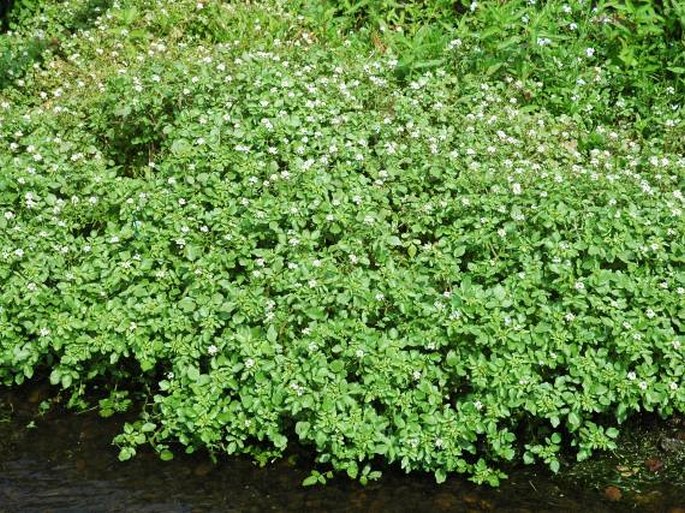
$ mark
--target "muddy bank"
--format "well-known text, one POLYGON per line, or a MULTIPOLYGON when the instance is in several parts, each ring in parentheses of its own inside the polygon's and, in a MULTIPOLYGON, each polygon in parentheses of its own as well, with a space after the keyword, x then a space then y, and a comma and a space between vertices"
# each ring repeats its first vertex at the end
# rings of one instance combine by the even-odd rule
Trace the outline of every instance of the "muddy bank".
POLYGON ((39 388, 0 392, 0 513, 154 512, 183 513, 289 511, 298 512, 449 512, 552 513, 577 511, 599 513, 631 511, 685 513, 685 486, 684 457, 685 422, 680 418, 662 421, 647 417, 633 422, 622 438, 621 450, 563 469, 560 476, 552 476, 543 469, 524 468, 515 470, 499 489, 477 487, 459 478, 450 478, 444 485, 436 485, 430 475, 407 475, 389 470, 380 481, 363 487, 340 476, 325 487, 304 488, 299 485, 307 473, 306 467, 294 459, 280 461, 262 469, 241 458, 226 459, 214 464, 204 455, 180 456, 170 462, 162 462, 152 453, 143 453, 130 462, 120 463, 110 441, 121 428, 122 418, 101 419, 95 412, 76 414, 54 406, 40 417, 39 411, 46 408, 49 389, 39 388))

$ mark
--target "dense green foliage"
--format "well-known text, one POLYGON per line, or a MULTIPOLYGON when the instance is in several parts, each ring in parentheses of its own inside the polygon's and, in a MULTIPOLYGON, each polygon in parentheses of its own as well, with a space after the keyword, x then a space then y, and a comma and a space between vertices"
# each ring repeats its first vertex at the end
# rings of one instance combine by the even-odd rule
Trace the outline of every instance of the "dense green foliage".
POLYGON ((41 375, 65 389, 71 406, 84 407, 95 396, 103 416, 126 410, 143 399, 142 413, 116 440, 124 460, 147 442, 169 459, 178 445, 220 453, 248 453, 264 463, 295 444, 313 449, 321 466, 306 482, 324 481, 330 468, 367 482, 385 462, 434 473, 438 481, 455 471, 495 484, 506 461, 543 461, 556 472, 564 448, 581 458, 614 445, 618 424, 636 411, 685 412, 685 278, 683 86, 676 2, 658 12, 608 3, 594 10, 587 2, 475 4, 445 15, 441 2, 411 2, 383 11, 363 9, 376 3, 264 2, 242 3, 134 0, 115 2, 48 2, 1 41, 0 135, 0 379, 7 387, 41 375), (602 16, 621 16, 622 22, 604 22, 602 16), (668 61, 652 70, 641 63, 668 61), (401 35, 391 24, 407 22, 401 35))

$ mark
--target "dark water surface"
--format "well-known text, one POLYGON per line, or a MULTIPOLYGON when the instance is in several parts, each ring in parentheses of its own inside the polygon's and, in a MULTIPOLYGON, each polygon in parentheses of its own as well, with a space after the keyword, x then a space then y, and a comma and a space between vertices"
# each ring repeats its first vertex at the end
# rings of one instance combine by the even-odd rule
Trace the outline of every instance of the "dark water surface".
POLYGON ((685 513, 685 488, 663 484, 643 495, 639 503, 623 498, 618 502, 610 502, 602 491, 592 486, 582 487, 531 472, 516 473, 498 489, 480 488, 458 478, 450 478, 444 485, 436 485, 430 476, 407 476, 401 473, 386 472, 381 480, 365 488, 342 477, 323 487, 303 488, 300 484, 307 472, 281 461, 262 469, 243 459, 231 458, 214 465, 203 455, 178 457, 170 462, 162 462, 154 454, 141 454, 126 464, 117 461, 117 451, 109 442, 121 427, 122 420, 102 419, 93 413, 80 414, 56 411, 36 420, 36 428, 26 428, 37 410, 29 395, 0 391, 0 513, 99 513, 130 512, 134 513, 287 512, 455 512, 544 513, 572 512, 595 513, 637 511, 667 513, 685 513))

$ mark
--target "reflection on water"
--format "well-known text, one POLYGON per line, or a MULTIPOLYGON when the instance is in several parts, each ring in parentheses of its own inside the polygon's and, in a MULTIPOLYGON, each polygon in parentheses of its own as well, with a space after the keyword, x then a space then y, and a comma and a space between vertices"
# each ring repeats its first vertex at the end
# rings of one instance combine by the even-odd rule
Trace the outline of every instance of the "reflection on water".
POLYGON ((637 511, 685 513, 685 490, 672 487, 653 492, 650 505, 641 505, 609 502, 595 489, 577 490, 531 473, 516 474, 499 489, 479 488, 454 477, 438 487, 429 476, 409 476, 399 473, 386 473, 381 481, 364 487, 340 477, 324 487, 304 488, 299 485, 307 473, 302 469, 295 469, 280 461, 262 470, 245 460, 235 458, 213 465, 203 456, 181 456, 170 462, 162 462, 154 454, 143 454, 126 463, 118 463, 116 450, 109 442, 120 428, 121 421, 100 419, 97 415, 54 412, 37 421, 37 428, 25 428, 36 408, 29 393, 5 392, 1 393, 0 410, 0 513, 97 513, 132 512, 136 513, 283 512, 452 512, 545 513, 574 512, 593 513, 637 511), (6 413, 10 403, 14 410, 11 416, 6 413))

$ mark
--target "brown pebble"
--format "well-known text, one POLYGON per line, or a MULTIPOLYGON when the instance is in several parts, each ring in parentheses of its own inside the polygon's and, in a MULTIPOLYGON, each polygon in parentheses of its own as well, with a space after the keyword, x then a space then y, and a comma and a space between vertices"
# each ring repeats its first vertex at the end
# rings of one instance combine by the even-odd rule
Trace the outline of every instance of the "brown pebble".
POLYGON ((203 477, 207 475, 212 471, 213 465, 209 463, 200 463, 194 470, 194 475, 198 477, 203 477))
POLYGON ((636 495, 633 499, 636 504, 645 505, 655 504, 663 502, 663 494, 659 491, 655 490, 645 494, 640 494, 636 495))
POLYGON ((479 496, 470 493, 463 496, 462 499, 463 502, 468 505, 472 505, 476 504, 479 500, 479 496))
POLYGON ((456 504, 456 498, 454 495, 447 493, 441 493, 436 495, 433 499, 433 504, 436 511, 454 511, 456 504))
POLYGON ((658 458, 654 457, 652 457, 645 460, 645 465, 647 469, 651 472, 655 473, 659 471, 664 465, 664 462, 658 458))
POLYGON ((609 500, 613 502, 621 501, 622 496, 622 492, 618 487, 614 486, 607 486, 604 490, 604 496, 609 500))
POLYGON ((494 509, 494 505, 491 501, 484 499, 483 499, 479 501, 479 506, 481 510, 487 512, 487 511, 491 511, 494 509))
POLYGON ((50 390, 47 386, 41 386, 32 390, 28 397, 28 403, 35 404, 41 402, 48 397, 50 390))

